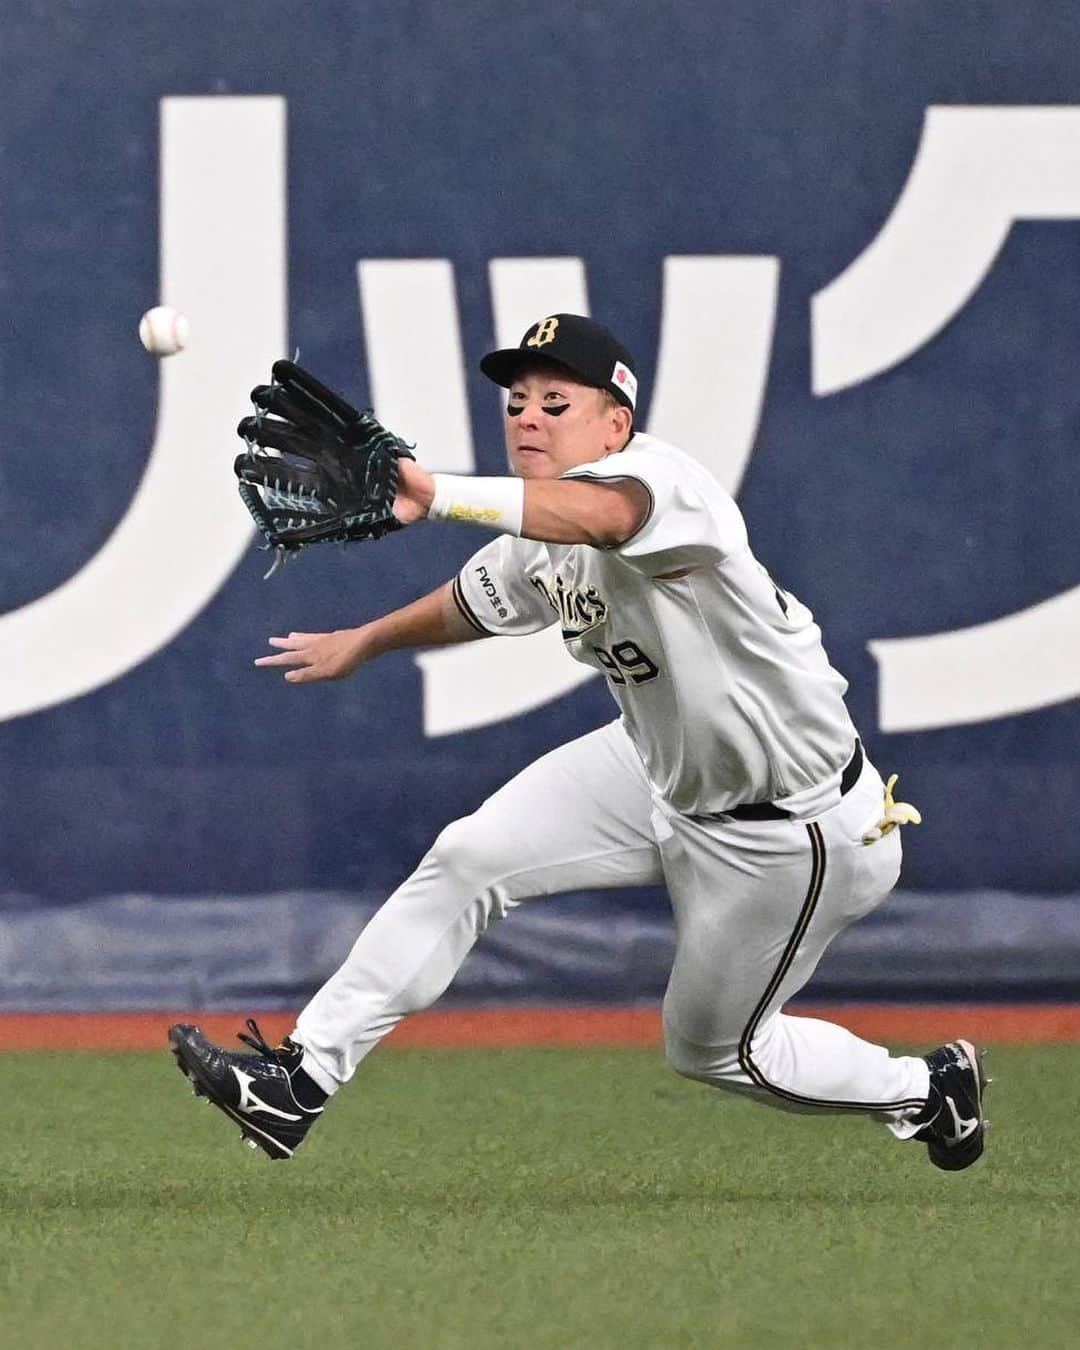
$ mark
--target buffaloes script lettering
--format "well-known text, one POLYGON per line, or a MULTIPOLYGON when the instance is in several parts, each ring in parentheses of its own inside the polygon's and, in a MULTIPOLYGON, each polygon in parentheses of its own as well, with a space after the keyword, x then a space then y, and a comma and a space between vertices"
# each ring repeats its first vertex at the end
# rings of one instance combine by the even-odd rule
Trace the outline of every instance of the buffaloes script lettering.
POLYGON ((532 347, 544 346, 554 340, 559 323, 558 318, 550 317, 539 323, 535 332, 527 341, 526 345, 532 347))
POLYGON ((581 637, 584 633, 604 622, 608 614, 608 606, 594 586, 575 588, 568 586, 563 577, 556 574, 551 588, 539 578, 531 578, 534 586, 560 616, 563 640, 568 641, 581 637))

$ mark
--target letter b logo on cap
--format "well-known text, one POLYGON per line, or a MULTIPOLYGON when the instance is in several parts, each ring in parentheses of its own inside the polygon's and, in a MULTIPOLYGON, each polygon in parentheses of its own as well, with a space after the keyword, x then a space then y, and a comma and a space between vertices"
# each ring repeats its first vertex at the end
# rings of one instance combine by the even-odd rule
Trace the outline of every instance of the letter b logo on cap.
POLYGON ((550 317, 539 322, 533 335, 527 339, 526 346, 533 347, 540 347, 554 340, 559 322, 558 318, 550 317))

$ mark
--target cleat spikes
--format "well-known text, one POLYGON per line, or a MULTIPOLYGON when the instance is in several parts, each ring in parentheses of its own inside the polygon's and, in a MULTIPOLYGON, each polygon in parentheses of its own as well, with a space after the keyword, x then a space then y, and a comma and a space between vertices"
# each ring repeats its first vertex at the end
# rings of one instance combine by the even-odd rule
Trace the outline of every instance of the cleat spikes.
POLYGON ((244 1144, 250 1149, 254 1151, 258 1150, 259 1146, 257 1142, 253 1137, 246 1135, 242 1136, 244 1144))

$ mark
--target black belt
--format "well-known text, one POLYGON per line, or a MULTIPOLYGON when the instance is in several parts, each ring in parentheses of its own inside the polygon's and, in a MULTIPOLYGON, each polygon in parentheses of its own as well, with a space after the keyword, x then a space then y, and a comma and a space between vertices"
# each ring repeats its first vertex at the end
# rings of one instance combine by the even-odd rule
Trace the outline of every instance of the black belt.
MULTIPOLYGON (((739 820, 754 821, 793 819, 793 813, 772 803, 765 802, 738 806, 719 815, 739 820)), ((841 797, 847 794, 856 783, 861 773, 863 765, 863 754, 860 742, 857 737, 853 753, 842 773, 840 783, 840 793, 841 797)))

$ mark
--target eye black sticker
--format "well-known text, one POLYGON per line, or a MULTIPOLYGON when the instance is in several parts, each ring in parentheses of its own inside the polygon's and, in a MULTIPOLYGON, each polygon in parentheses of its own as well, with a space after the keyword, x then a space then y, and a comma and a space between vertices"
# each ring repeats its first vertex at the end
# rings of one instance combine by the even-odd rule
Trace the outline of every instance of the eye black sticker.
MULTIPOLYGON (((563 414, 570 406, 569 402, 556 406, 544 405, 542 410, 550 416, 557 417, 563 414)), ((519 416, 525 407, 524 403, 516 404, 508 403, 506 410, 508 416, 513 417, 519 416)))

